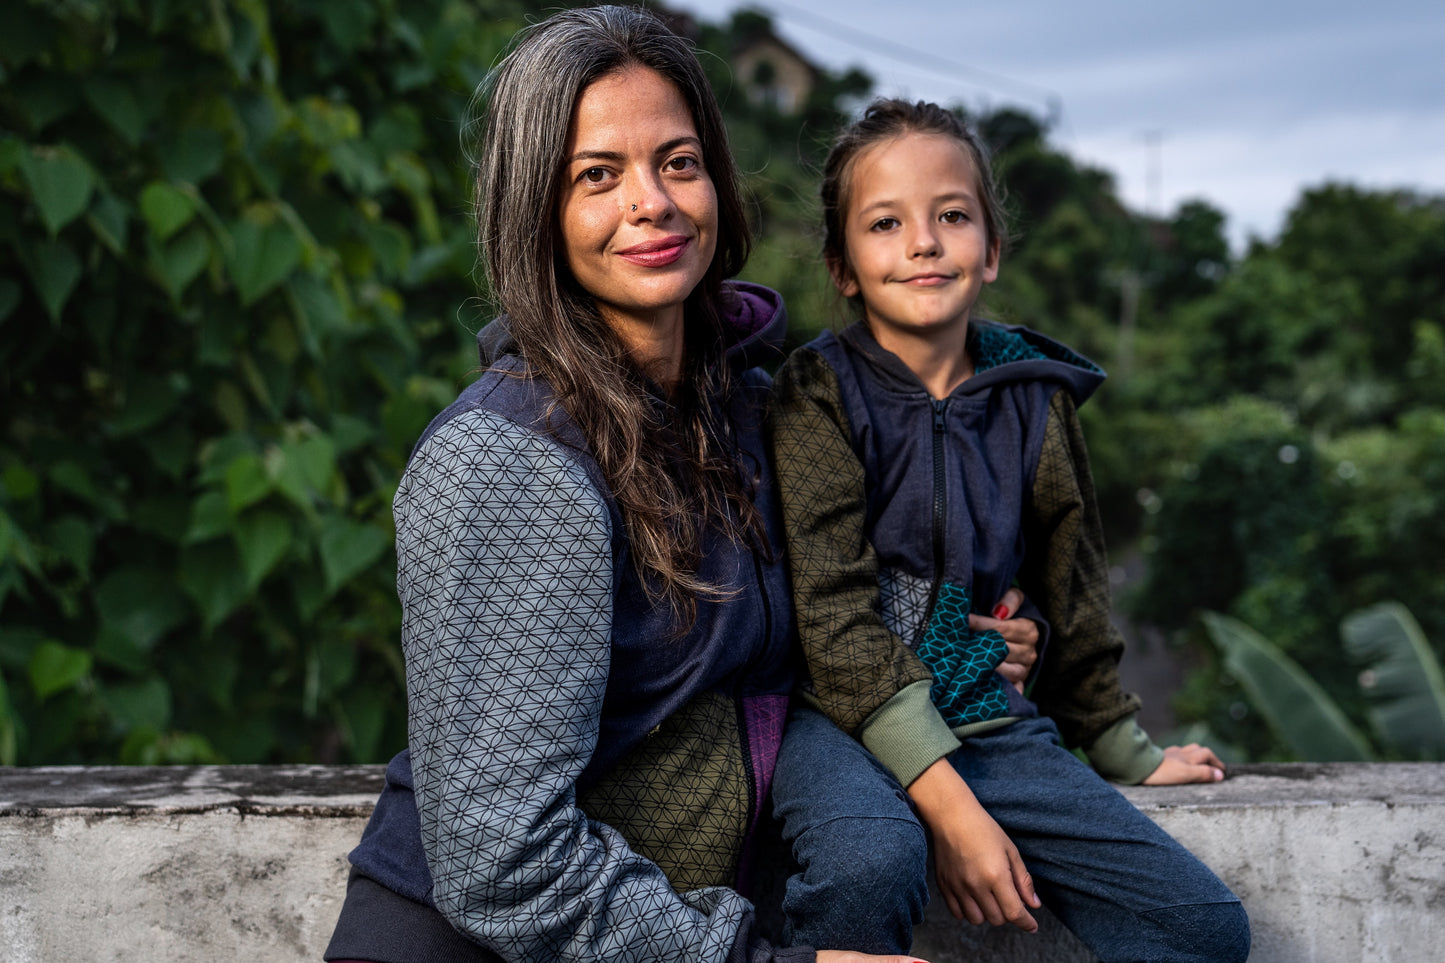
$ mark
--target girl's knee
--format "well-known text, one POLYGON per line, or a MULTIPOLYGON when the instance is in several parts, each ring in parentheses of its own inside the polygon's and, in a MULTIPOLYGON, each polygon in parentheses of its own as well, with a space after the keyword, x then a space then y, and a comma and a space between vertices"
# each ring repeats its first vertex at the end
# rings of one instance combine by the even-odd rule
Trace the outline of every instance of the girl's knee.
POLYGON ((785 935, 792 943, 881 954, 907 953, 913 926, 920 922, 928 899, 926 835, 916 821, 870 818, 838 818, 810 829, 794 842, 794 853, 803 871, 789 879, 783 905, 787 923, 785 935))
POLYGON ((1197 961, 1201 963, 1243 963, 1249 956, 1251 941, 1249 921, 1242 904, 1237 900, 1172 906, 1144 914, 1157 928, 1156 941, 1165 949, 1166 959, 1197 961))
POLYGON ((832 885, 876 891, 881 888, 890 889, 912 882, 925 893, 927 888, 927 838, 921 825, 915 821, 890 818, 836 818, 825 824, 810 829, 795 841, 794 852, 799 862, 809 873, 829 879, 832 885))

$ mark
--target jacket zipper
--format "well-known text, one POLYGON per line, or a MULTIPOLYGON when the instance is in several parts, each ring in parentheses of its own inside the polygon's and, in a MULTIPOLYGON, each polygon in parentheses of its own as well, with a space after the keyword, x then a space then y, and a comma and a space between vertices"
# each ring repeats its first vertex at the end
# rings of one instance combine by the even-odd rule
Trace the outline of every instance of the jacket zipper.
POLYGON ((933 415, 932 451, 933 471, 932 526, 932 542, 934 561, 934 576, 928 605, 923 622, 919 629, 917 642, 921 643, 929 626, 942 584, 944 569, 944 554, 945 524, 947 503, 946 468, 944 459, 946 400, 936 399, 932 401, 933 415))
MULTIPOLYGON (((743 753, 743 764, 747 779, 748 801, 747 826, 751 827, 758 814, 756 802, 758 787, 758 775, 753 768, 751 743, 754 735, 748 726, 741 678, 735 690, 735 708, 743 753)), ((755 551, 753 557, 758 593, 763 612, 765 647, 772 644, 772 621, 771 606, 761 560, 755 551)))

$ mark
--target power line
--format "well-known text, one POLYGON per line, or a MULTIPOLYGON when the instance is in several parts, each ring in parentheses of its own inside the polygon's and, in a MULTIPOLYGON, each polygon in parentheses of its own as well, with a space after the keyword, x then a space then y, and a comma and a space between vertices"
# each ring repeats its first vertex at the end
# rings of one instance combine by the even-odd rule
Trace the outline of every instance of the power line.
POLYGON ((1032 98, 1042 98, 1047 108, 1050 127, 1062 119, 1062 97, 1056 92, 1045 87, 965 64, 861 31, 821 14, 777 0, 766 0, 768 6, 784 13, 784 19, 792 19, 823 33, 863 50, 951 80, 959 80, 961 75, 971 75, 977 79, 963 82, 990 89, 1011 88, 1032 98))

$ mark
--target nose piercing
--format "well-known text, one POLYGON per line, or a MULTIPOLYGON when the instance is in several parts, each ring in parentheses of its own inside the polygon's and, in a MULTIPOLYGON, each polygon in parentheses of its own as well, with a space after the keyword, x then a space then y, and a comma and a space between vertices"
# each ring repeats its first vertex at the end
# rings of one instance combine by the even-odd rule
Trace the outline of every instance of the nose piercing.
POLYGON ((638 205, 634 203, 634 204, 631 205, 631 211, 635 212, 636 211, 638 210, 638 205))

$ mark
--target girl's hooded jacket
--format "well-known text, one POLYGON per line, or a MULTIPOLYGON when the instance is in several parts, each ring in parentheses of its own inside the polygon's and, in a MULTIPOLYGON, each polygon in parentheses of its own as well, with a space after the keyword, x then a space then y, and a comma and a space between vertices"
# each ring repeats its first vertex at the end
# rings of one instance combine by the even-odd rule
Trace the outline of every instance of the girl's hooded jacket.
POLYGON ((1139 700, 1120 689, 1117 668, 1123 641, 1111 623, 1108 572, 1088 460, 1075 410, 1105 378, 1101 369, 1061 344, 1028 329, 972 320, 967 337, 976 372, 944 399, 934 399, 903 361, 879 345, 863 322, 822 336, 792 354, 777 376, 770 425, 771 444, 781 488, 799 631, 819 706, 844 730, 857 734, 905 786, 970 734, 1042 711, 1056 721, 1067 744, 1083 747, 1101 773, 1124 782, 1143 780, 1163 756, 1134 722, 1139 700), (969 629, 969 613, 986 614, 1016 580, 1031 603, 1022 613, 1041 623, 1041 657, 1027 699, 993 671, 1007 652, 1001 635, 969 629))
POLYGON ((780 297, 762 286, 733 283, 721 299, 734 340, 725 355, 735 374, 727 412, 739 463, 767 526, 770 545, 763 553, 710 531, 699 576, 734 593, 723 601, 700 598, 694 627, 677 639, 668 609, 650 604, 636 574, 620 513, 579 431, 529 370, 500 320, 479 334, 485 372, 430 424, 414 451, 394 501, 409 710, 409 748, 390 763, 382 797, 351 862, 380 910, 345 914, 326 956, 377 959, 380 945, 404 959, 468 959, 479 943, 506 959, 709 960, 811 959, 811 951, 777 951, 751 936, 751 905, 731 888, 745 871, 746 841, 767 794, 797 664, 793 617, 781 547, 781 522, 761 428, 769 378, 752 366, 778 352, 786 322, 780 297), (426 907, 434 907, 467 941, 459 941, 426 907))

